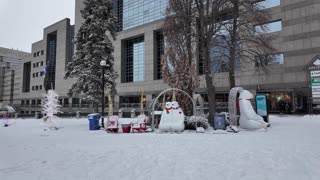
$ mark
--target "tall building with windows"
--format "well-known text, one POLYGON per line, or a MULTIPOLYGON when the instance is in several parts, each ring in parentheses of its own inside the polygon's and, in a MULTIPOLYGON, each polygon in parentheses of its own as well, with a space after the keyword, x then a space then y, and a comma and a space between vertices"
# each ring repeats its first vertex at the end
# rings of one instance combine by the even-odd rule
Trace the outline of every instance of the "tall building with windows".
MULTIPOLYGON (((315 56, 320 54, 320 23, 319 19, 320 1, 314 0, 301 0, 297 1, 283 0, 264 0, 259 2, 271 15, 270 21, 265 22, 269 27, 268 33, 269 33, 277 38, 272 42, 279 52, 271 62, 267 56, 256 57, 257 61, 256 63, 247 64, 239 61, 236 65, 236 85, 244 87, 254 93, 266 93, 270 102, 269 111, 278 112, 282 110, 284 104, 289 104, 291 111, 306 111, 308 107, 309 91, 308 74, 304 68, 315 56), (256 72, 257 66, 262 63, 267 65, 268 71, 261 73, 256 72)), ((114 44, 115 48, 115 67, 120 76, 117 82, 117 87, 118 93, 115 99, 115 109, 126 108, 134 108, 138 106, 140 99, 138 98, 143 90, 147 106, 157 94, 168 87, 161 78, 161 69, 160 58, 164 50, 164 38, 162 34, 162 27, 165 9, 168 4, 168 0, 114 0, 114 10, 118 17, 118 30, 117 39, 114 44)), ((213 63, 212 69, 217 73, 214 82, 218 92, 217 96, 218 110, 226 110, 226 104, 229 88, 228 73, 226 72, 228 68, 227 63, 213 63)), ((82 0, 76 0, 76 4, 75 29, 78 30, 83 20, 79 11, 83 8, 82 0)), ((196 91, 206 99, 204 77, 201 76, 200 88, 196 91)), ((220 50, 214 47, 211 51, 211 56, 214 57, 220 50)), ((199 74, 204 73, 201 69, 203 65, 199 59, 198 64, 199 74)), ((259 30, 260 26, 256 24, 256 30, 259 30)), ((222 39, 216 43, 225 43, 222 39)))
POLYGON ((66 112, 77 112, 75 111, 89 112, 87 105, 83 110, 79 103, 80 96, 75 96, 71 94, 68 94, 68 90, 75 79, 64 80, 64 76, 67 64, 73 60, 74 45, 73 41, 74 35, 74 25, 70 25, 70 20, 66 18, 45 28, 43 32, 43 39, 32 44, 31 54, 28 58, 21 61, 20 72, 17 80, 20 81, 21 87, 20 91, 16 99, 22 115, 33 115, 37 112, 41 112, 41 99, 42 99, 46 89, 53 89, 58 93, 60 102, 62 106, 62 111, 66 112), (44 85, 44 79, 47 78, 48 83, 44 85))
MULTIPOLYGON (((256 63, 247 64, 243 62, 236 63, 236 85, 244 87, 254 93, 266 93, 270 102, 269 111, 278 112, 282 110, 284 104, 289 104, 290 110, 295 112, 302 111, 306 112, 310 96, 310 91, 308 79, 308 74, 305 70, 305 66, 315 57, 320 54, 320 1, 316 0, 264 0, 259 2, 271 15, 270 20, 264 23, 269 24, 269 32, 266 31, 277 38, 272 42, 279 51, 275 56, 276 58, 271 61, 265 56, 256 57, 257 61, 256 63), (259 73, 256 71, 258 64, 267 64, 268 72, 259 73)), ((162 27, 165 9, 168 4, 168 0, 114 0, 114 10, 118 17, 118 30, 117 39, 114 43, 115 49, 114 55, 115 59, 115 67, 120 76, 117 82, 117 87, 118 93, 115 99, 115 109, 126 108, 136 108, 139 104, 139 97, 142 91, 144 92, 147 106, 155 95, 168 87, 161 78, 161 67, 160 58, 164 50, 164 38, 162 34, 162 27)), ((216 98, 218 110, 225 110, 228 96, 229 86, 227 68, 227 64, 213 64, 212 69, 218 73, 215 76, 214 83, 217 88, 218 93, 216 98)), ((83 0, 76 0, 75 32, 77 32, 83 20, 79 11, 83 8, 83 0)), ((196 92, 202 94, 206 100, 204 76, 201 76, 200 88, 196 92)), ((203 73, 202 69, 203 65, 200 59, 198 63, 199 74, 203 73)), ((214 57, 219 49, 212 49, 211 56, 214 57)), ((260 26, 256 24, 256 30, 259 30, 260 26)), ((223 40, 216 43, 224 43, 223 40)))
POLYGON ((0 49, 0 105, 1 103, 0 108, 1 109, 3 105, 11 105, 18 104, 17 97, 20 92, 21 86, 19 82, 20 80, 17 74, 19 74, 21 63, 31 55, 29 53, 11 49, 1 48, 0 49))

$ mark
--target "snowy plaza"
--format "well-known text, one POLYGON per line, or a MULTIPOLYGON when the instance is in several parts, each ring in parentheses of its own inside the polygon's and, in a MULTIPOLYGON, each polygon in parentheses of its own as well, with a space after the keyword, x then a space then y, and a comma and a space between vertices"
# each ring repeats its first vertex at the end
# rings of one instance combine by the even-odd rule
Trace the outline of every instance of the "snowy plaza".
POLYGON ((319 139, 320 116, 278 116, 272 115, 270 118, 271 126, 268 130, 242 131, 238 133, 214 134, 212 128, 201 134, 186 129, 182 134, 151 132, 153 133, 117 134, 107 133, 101 130, 89 132, 87 119, 62 119, 59 131, 51 130, 44 131, 45 126, 41 120, 29 119, 10 119, 12 125, 6 128, 0 127, 0 176, 1 180, 74 179, 82 180, 97 179, 146 179, 150 180, 171 179, 215 179, 244 180, 275 180, 279 179, 300 180, 318 180, 320 175, 320 148, 319 139))

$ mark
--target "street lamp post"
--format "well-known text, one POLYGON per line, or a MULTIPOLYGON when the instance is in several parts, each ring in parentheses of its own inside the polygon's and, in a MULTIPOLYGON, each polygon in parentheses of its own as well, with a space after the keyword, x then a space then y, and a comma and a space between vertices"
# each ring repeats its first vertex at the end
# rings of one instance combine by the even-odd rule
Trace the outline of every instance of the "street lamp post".
POLYGON ((104 128, 104 103, 105 103, 104 101, 105 97, 104 92, 105 86, 104 88, 105 84, 104 77, 104 71, 106 66, 106 62, 107 61, 103 60, 100 62, 100 66, 102 67, 102 116, 101 127, 104 128))

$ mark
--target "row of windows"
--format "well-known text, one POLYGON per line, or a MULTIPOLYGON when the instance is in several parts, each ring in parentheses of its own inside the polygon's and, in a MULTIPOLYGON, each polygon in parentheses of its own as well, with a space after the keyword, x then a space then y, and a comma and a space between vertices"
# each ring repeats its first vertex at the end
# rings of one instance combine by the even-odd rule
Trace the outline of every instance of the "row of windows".
POLYGON ((32 99, 34 100, 21 100, 21 106, 30 105, 31 102, 31 105, 40 105, 41 103, 41 99, 36 99, 38 100, 32 99))
MULTIPOLYGON (((26 100, 21 100, 21 106, 23 107, 35 106, 40 106, 42 100, 40 99, 31 99, 33 100, 28 99, 26 100)), ((89 102, 82 99, 81 102, 81 106, 80 103, 80 98, 72 98, 72 107, 89 107, 89 102)), ((59 98, 59 104, 63 106, 64 107, 69 107, 69 98, 59 98)), ((105 97, 105 102, 108 102, 108 97, 105 97)), ((40 88, 42 88, 41 84, 39 87, 40 88)), ((35 86, 36 89, 39 86, 35 86)))
POLYGON ((122 23, 123 30, 125 30, 144 24, 163 18, 168 2, 168 0, 134 0, 136 1, 128 0, 123 0, 122 11, 123 14, 121 14, 123 18, 122 23))
POLYGON ((39 85, 35 86, 32 86, 32 89, 33 91, 42 90, 42 85, 37 86, 39 85))
POLYGON ((42 71, 39 73, 40 72, 33 73, 33 78, 39 77, 40 74, 40 76, 41 78, 44 74, 44 72, 42 71))
POLYGON ((32 55, 35 57, 37 57, 41 55, 44 55, 44 50, 43 50, 36 52, 32 55))
POLYGON ((43 66, 44 64, 42 60, 41 62, 39 62, 33 63, 33 68, 40 67, 38 66, 43 66))

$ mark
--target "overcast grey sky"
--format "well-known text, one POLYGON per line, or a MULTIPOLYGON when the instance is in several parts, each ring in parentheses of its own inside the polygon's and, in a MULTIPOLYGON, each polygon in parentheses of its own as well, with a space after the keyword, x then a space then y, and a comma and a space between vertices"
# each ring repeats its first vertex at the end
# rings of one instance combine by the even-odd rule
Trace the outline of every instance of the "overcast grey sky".
POLYGON ((48 26, 65 18, 70 18, 72 24, 74 24, 75 4, 75 0, 0 0, 0 47, 11 48, 22 50, 22 51, 31 52, 31 44, 38 41, 42 39, 43 33, 43 29, 48 26))

